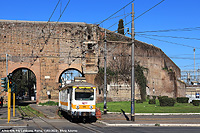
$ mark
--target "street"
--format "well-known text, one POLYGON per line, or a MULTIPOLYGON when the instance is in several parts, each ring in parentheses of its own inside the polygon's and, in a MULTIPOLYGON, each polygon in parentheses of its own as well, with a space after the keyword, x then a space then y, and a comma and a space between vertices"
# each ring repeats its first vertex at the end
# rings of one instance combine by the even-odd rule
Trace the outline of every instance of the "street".
POLYGON ((27 126, 17 126, 17 125, 12 127, 4 126, 0 126, 1 132, 36 132, 34 133, 41 132, 47 132, 51 133, 58 132, 77 133, 75 132, 84 133, 96 132, 101 133, 101 132, 106 133, 111 133, 109 132, 118 133, 122 133, 120 132, 127 133, 133 132, 142 133, 170 133, 180 133, 178 132, 185 133, 191 133, 189 132, 195 133, 199 133, 200 127, 153 127, 109 127, 99 123, 98 122, 94 123, 89 123, 85 124, 81 123, 72 123, 65 119, 43 119, 47 122, 41 121, 43 120, 36 118, 32 118, 34 119, 30 119, 22 120, 26 123, 25 125, 27 126))

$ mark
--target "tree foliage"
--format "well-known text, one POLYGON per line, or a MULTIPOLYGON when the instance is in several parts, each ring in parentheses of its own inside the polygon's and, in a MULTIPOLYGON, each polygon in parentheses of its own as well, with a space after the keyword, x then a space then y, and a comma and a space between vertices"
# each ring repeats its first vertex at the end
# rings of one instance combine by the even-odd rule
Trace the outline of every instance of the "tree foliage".
POLYGON ((145 68, 139 65, 139 62, 136 62, 134 69, 135 67, 135 81, 139 86, 141 98, 143 101, 146 101, 146 88, 147 80, 145 76, 144 75, 144 70, 147 70, 147 68, 145 68))
POLYGON ((124 28, 123 19, 120 19, 118 25, 118 33, 119 33, 123 35, 124 35, 124 28))

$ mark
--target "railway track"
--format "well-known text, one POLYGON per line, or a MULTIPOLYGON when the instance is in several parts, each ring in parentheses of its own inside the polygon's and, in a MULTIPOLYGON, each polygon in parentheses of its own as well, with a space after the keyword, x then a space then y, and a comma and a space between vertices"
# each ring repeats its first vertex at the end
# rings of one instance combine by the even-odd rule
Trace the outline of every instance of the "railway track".
POLYGON ((56 132, 60 132, 60 129, 55 126, 47 121, 43 118, 39 116, 33 112, 26 106, 25 105, 23 109, 22 110, 21 106, 18 106, 19 109, 22 115, 22 119, 25 119, 32 120, 35 125, 43 132, 47 132, 47 130, 41 127, 38 123, 38 122, 35 121, 34 118, 40 119, 41 120, 45 123, 51 126, 52 127, 54 128, 50 131, 54 131, 53 130, 56 132))
POLYGON ((100 127, 93 124, 87 124, 78 123, 76 124, 87 130, 95 133, 103 133, 103 132, 96 129, 92 127, 90 126, 92 125, 93 126, 100 127))
MULTIPOLYGON (((36 119, 38 119, 51 126, 53 129, 50 130, 52 131, 54 130, 56 132, 62 132, 59 128, 55 126, 51 123, 46 120, 40 116, 39 116, 29 109, 28 106, 23 106, 23 110, 21 106, 18 106, 19 109, 22 115, 22 119, 29 120, 33 121, 33 122, 38 128, 39 129, 41 130, 39 131, 46 132, 47 132, 47 129, 44 129, 39 123, 38 125, 38 120, 36 119)), ((102 131, 95 129, 98 128, 102 128, 102 127, 92 123, 82 124, 84 123, 74 123, 73 122, 74 126, 78 126, 77 125, 81 127, 82 128, 86 129, 88 131, 95 133, 103 133, 102 131)), ((64 120, 68 121, 67 119, 64 120)))

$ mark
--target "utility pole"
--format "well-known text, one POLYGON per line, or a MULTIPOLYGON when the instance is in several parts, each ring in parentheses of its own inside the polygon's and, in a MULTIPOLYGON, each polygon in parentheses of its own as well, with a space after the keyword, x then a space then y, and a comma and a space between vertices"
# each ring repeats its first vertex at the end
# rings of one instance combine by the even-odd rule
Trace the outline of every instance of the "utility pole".
POLYGON ((106 79, 107 81, 106 73, 107 59, 107 45, 106 34, 106 30, 105 28, 105 33, 104 48, 104 114, 107 114, 106 97, 107 87, 107 82, 106 79))
POLYGON ((134 42, 135 38, 134 29, 134 5, 132 2, 132 18, 131 33, 132 44, 131 51, 131 62, 132 66, 131 73, 131 121, 135 121, 135 102, 134 104, 135 100, 134 101, 135 97, 135 87, 134 72, 134 42))
POLYGON ((195 66, 195 47, 194 49, 194 81, 196 81, 196 77, 195 66))

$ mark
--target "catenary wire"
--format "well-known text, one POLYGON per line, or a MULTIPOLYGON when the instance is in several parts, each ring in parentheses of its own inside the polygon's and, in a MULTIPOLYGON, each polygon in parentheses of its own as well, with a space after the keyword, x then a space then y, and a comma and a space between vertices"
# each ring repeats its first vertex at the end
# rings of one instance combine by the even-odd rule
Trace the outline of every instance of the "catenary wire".
POLYGON ((163 42, 169 43, 182 46, 187 47, 193 48, 200 49, 199 47, 195 47, 188 45, 177 43, 164 40, 157 39, 149 37, 148 37, 137 35, 138 36, 150 39, 163 42))
POLYGON ((134 32, 136 33, 140 33, 153 32, 166 32, 179 31, 187 31, 200 30, 200 27, 193 27, 191 28, 187 28, 173 29, 160 30, 148 31, 144 31, 134 32))
POLYGON ((123 7, 119 10, 114 13, 107 18, 102 21, 97 25, 99 25, 103 23, 108 20, 116 14, 129 5, 136 0, 132 0, 132 1, 123 7))
MULTIPOLYGON (((141 14, 135 18, 133 19, 135 20, 142 16, 154 8, 159 5, 166 0, 163 0, 161 1, 152 7, 141 14)), ((132 21, 133 20, 130 21, 123 26, 125 26, 131 23, 132 21)), ((109 28, 113 27, 116 23, 115 24, 109 27, 109 28)), ((113 31, 116 32, 118 30, 113 31)))
POLYGON ((140 35, 149 36, 162 37, 176 38, 188 39, 199 40, 200 40, 200 38, 193 38, 185 37, 171 36, 163 36, 157 35, 153 34, 155 35, 145 34, 138 34, 140 35))

